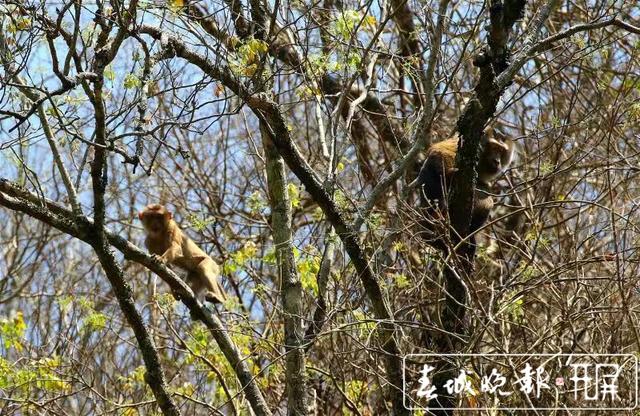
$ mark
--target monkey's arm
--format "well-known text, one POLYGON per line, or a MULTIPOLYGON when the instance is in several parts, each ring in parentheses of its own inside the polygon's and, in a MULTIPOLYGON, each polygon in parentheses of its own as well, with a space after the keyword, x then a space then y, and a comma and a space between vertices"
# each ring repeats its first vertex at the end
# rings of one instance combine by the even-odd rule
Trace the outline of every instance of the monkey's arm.
POLYGON ((168 249, 162 254, 160 258, 164 261, 170 263, 175 263, 177 259, 181 258, 183 255, 182 250, 179 245, 173 244, 172 244, 169 249, 168 249))
POLYGON ((171 235, 171 242, 169 247, 161 256, 162 260, 168 263, 175 264, 177 259, 183 256, 183 243, 184 239, 181 231, 176 225, 171 235))
POLYGON ((147 236, 144 241, 144 244, 148 251, 153 254, 157 254, 154 250, 154 246, 152 241, 150 237, 147 236))
POLYGON ((488 192, 488 188, 480 187, 476 189, 474 198, 475 198, 470 225, 470 231, 474 232, 481 228, 487 221, 494 204, 491 196, 488 192))
POLYGON ((155 257, 161 261, 169 264, 174 255, 171 251, 173 247, 171 246, 166 250, 163 249, 164 246, 162 241, 158 241, 158 239, 152 238, 148 236, 144 242, 145 246, 150 253, 155 257))

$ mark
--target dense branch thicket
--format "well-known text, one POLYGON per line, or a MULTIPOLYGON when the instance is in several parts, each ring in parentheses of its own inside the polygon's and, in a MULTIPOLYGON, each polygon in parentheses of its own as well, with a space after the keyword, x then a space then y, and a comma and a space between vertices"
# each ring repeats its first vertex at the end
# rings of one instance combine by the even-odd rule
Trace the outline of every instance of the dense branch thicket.
MULTIPOLYGON (((220 414, 361 415, 410 414, 403 404, 402 356, 415 353, 634 353, 640 348, 637 317, 640 229, 637 221, 640 142, 640 7, 632 2, 533 0, 322 1, 65 1, 7 0, 0 4, 0 297, 0 414, 220 414), (135 213, 150 202, 166 205, 186 233, 221 265, 228 301, 222 306, 202 305, 179 278, 184 277, 141 250, 144 233, 135 213), (448 245, 446 251, 429 246, 416 178, 429 144, 458 135, 462 139, 447 210, 438 226, 448 245), (516 160, 491 189, 495 205, 489 221, 476 237, 477 247, 468 244, 481 132, 488 125, 517 141, 516 160), (178 301, 170 290, 186 293, 178 301)), ((448 404, 465 407, 493 406, 469 397, 448 404)), ((555 398, 548 394, 534 404, 553 408, 555 398)), ((515 406, 529 406, 516 394, 505 402, 515 406)))

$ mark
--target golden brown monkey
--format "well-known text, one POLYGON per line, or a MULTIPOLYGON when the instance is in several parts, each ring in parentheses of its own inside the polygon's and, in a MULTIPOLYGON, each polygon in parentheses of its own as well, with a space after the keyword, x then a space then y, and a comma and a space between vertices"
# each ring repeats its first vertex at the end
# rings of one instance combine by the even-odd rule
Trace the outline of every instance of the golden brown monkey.
MULTIPOLYGON (((481 152, 477 168, 478 175, 475 199, 470 225, 470 232, 473 233, 483 226, 486 221, 493 206, 493 200, 489 194, 493 180, 508 167, 512 158, 514 147, 514 141, 488 127, 483 133, 481 146, 481 152)), ((459 141, 458 137, 433 144, 428 150, 426 159, 422 167, 418 178, 418 182, 422 189, 423 205, 428 206, 434 202, 442 209, 446 204, 446 191, 450 185, 452 177, 456 170, 455 162, 459 141)))
POLYGON ((186 271, 186 280, 197 298, 204 292, 204 299, 213 303, 221 303, 225 301, 226 297, 224 290, 218 280, 220 273, 219 267, 209 256, 184 234, 172 217, 172 213, 163 206, 158 204, 152 204, 145 207, 138 215, 147 233, 145 244, 149 252, 160 256, 161 260, 186 271))

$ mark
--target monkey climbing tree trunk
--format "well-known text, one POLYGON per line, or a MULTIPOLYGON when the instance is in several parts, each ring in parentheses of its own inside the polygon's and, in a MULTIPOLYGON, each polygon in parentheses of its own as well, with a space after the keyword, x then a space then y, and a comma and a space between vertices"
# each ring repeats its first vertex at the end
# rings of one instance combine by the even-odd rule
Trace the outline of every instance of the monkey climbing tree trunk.
POLYGON ((289 196, 284 161, 270 139, 268 134, 262 125, 262 140, 265 153, 268 189, 271 208, 271 224, 278 268, 278 276, 283 310, 286 363, 286 388, 288 414, 294 416, 307 414, 307 400, 305 376, 305 361, 302 292, 301 282, 297 273, 292 245, 291 212, 291 202, 289 196))
MULTIPOLYGON (((474 272, 475 246, 468 241, 470 223, 477 177, 476 167, 479 159, 481 137, 483 129, 495 112, 500 98, 510 83, 512 78, 524 63, 528 49, 535 41, 552 8, 557 4, 558 0, 550 0, 540 10, 530 26, 525 40, 525 47, 511 65, 509 61, 510 53, 508 45, 514 24, 523 17, 526 4, 525 0, 490 1, 487 47, 474 59, 474 65, 479 68, 480 75, 474 89, 474 94, 467 104, 458 120, 457 127, 460 137, 456 161, 457 170, 453 177, 451 188, 448 199, 449 215, 452 229, 452 240, 456 249, 452 256, 454 260, 445 267, 444 276, 445 301, 440 314, 443 331, 447 335, 438 337, 436 344, 441 353, 461 351, 466 343, 465 317, 467 292, 464 281, 471 278, 474 272)), ((444 381, 455 376, 455 369, 443 361, 438 375, 434 380, 439 398, 430 403, 430 407, 439 408, 455 408, 455 400, 447 394, 443 387, 444 381)), ((452 414, 451 410, 436 410, 434 414, 452 414)))

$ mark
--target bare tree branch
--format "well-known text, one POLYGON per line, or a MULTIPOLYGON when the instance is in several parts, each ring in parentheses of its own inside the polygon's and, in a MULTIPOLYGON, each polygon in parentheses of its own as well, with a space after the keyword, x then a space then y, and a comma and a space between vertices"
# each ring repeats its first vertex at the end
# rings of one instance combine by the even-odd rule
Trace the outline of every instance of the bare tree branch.
POLYGON ((362 225, 373 209, 377 201, 382 195, 403 173, 415 160, 419 153, 427 147, 429 135, 429 126, 434 115, 433 100, 433 96, 435 88, 435 72, 442 42, 442 37, 445 29, 446 13, 449 0, 441 0, 439 6, 436 27, 433 39, 432 39, 427 69, 424 78, 425 104, 415 124, 410 142, 414 143, 408 153, 401 159, 397 163, 392 172, 380 181, 374 188, 368 197, 365 206, 354 223, 354 229, 359 230, 362 225))
POLYGON ((573 35, 580 32, 594 30, 612 26, 628 31, 628 32, 640 35, 640 28, 614 17, 600 21, 596 21, 588 23, 575 25, 563 31, 547 37, 537 42, 534 47, 532 47, 529 53, 531 55, 546 51, 554 47, 556 43, 573 35))
MULTIPOLYGON (((117 264, 115 258, 109 248, 101 242, 94 228, 78 227, 74 222, 77 218, 69 211, 69 218, 62 218, 49 212, 46 208, 29 201, 5 194, 5 190, 13 188, 8 181, 0 180, 0 204, 10 209, 23 212, 54 227, 76 236, 89 244, 94 248, 121 308, 137 339, 146 369, 145 379, 152 391, 163 414, 172 416, 181 414, 168 391, 158 353, 141 316, 135 307, 131 289, 125 278, 122 270, 117 264)), ((34 195, 31 199, 38 200, 34 195)), ((14 192, 18 194, 23 192, 14 192)))
MULTIPOLYGON (((189 310, 193 319, 200 321, 206 326, 234 370, 252 407, 256 415, 267 416, 271 413, 249 369, 247 364, 217 316, 209 311, 196 299, 191 290, 176 274, 159 261, 124 238, 105 230, 106 239, 118 250, 123 253, 126 259, 140 263, 156 274, 168 284, 173 292, 182 294, 181 300, 189 310)), ((0 205, 25 213, 82 241, 89 242, 93 233, 94 222, 85 218, 77 219, 70 210, 53 201, 43 200, 6 180, 0 178, 0 205)))

